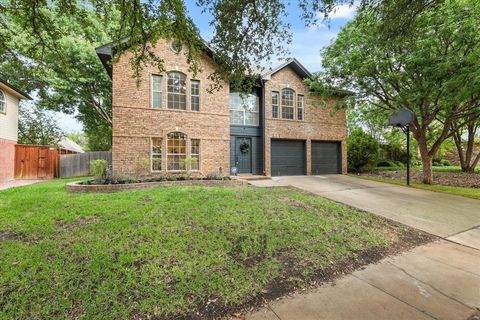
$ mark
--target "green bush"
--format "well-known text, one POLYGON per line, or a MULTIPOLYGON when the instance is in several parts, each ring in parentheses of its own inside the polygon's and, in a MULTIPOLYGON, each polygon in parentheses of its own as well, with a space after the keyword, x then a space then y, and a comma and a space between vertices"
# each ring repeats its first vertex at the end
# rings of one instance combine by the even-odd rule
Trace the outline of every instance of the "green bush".
POLYGON ((379 147, 378 143, 375 138, 366 133, 360 128, 357 128, 353 130, 348 138, 348 164, 349 170, 354 170, 355 172, 359 172, 363 170, 373 168, 376 164, 378 159, 379 151, 379 147))
POLYGON ((107 161, 105 160, 100 159, 96 160, 91 160, 90 163, 90 173, 97 181, 104 180, 106 179, 107 171, 107 161))
POLYGON ((403 162, 399 161, 393 161, 396 167, 400 168, 404 168, 406 166, 403 162))
POLYGON ((451 165, 450 161, 446 160, 442 160, 443 167, 444 166, 450 166, 451 165))
POLYGON ((377 162, 377 167, 395 167, 395 164, 393 162, 385 160, 384 160, 377 162))

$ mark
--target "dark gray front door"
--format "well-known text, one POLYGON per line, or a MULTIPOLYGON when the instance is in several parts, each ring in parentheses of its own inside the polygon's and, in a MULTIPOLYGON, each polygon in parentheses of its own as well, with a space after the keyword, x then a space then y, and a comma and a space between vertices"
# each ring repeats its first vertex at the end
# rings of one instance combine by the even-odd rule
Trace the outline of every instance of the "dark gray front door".
POLYGON ((341 173, 341 143, 337 141, 311 141, 311 165, 312 175, 325 174, 337 174, 341 173))
POLYGON ((271 176, 300 175, 306 175, 306 156, 305 141, 293 140, 271 140, 271 176))
POLYGON ((236 164, 239 173, 252 173, 251 163, 252 155, 252 150, 251 138, 241 137, 236 137, 236 164))

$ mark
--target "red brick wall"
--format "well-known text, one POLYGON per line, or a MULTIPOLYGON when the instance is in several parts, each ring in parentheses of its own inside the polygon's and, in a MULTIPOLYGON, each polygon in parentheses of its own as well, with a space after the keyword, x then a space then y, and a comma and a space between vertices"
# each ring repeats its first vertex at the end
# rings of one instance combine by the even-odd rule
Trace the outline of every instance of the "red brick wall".
POLYGON ((290 67, 286 67, 272 76, 271 80, 267 81, 265 85, 265 107, 266 111, 265 124, 265 153, 266 175, 271 175, 271 161, 270 157, 271 139, 276 138, 306 140, 307 157, 307 174, 310 175, 311 171, 311 140, 324 140, 341 141, 342 149, 342 172, 347 173, 346 122, 346 114, 343 109, 333 113, 333 107, 337 101, 334 99, 329 100, 327 104, 318 98, 310 96, 308 88, 303 81, 290 67), (305 100, 304 121, 281 119, 281 106, 279 106, 279 118, 272 118, 271 92, 276 91, 280 93, 283 88, 290 88, 294 90, 296 94, 304 95, 305 100))
POLYGON ((14 172, 15 152, 15 148, 16 142, 11 140, 1 139, 0 137, 0 181, 5 180, 10 180, 14 178, 14 172))
POLYGON ((224 83, 222 89, 208 94, 207 89, 212 83, 207 77, 215 71, 216 66, 208 56, 204 55, 201 59, 202 72, 194 76, 189 70, 184 48, 180 54, 175 54, 170 48, 170 42, 159 40, 154 49, 158 55, 164 59, 166 72, 159 72, 155 66, 146 66, 141 72, 139 85, 134 77, 129 59, 131 55, 126 52, 113 66, 113 131, 112 164, 114 173, 118 175, 134 176, 138 175, 147 176, 155 176, 163 173, 154 173, 150 171, 150 159, 151 137, 163 138, 163 146, 162 168, 166 169, 166 135, 173 131, 180 131, 187 135, 188 139, 200 139, 200 174, 219 173, 229 174, 229 143, 230 139, 229 108, 229 83, 224 83), (189 98, 190 79, 200 80, 200 112, 167 109, 166 90, 166 75, 167 71, 178 71, 187 75, 187 102, 189 98), (163 76, 163 82, 162 109, 151 109, 151 74, 159 74, 163 76))

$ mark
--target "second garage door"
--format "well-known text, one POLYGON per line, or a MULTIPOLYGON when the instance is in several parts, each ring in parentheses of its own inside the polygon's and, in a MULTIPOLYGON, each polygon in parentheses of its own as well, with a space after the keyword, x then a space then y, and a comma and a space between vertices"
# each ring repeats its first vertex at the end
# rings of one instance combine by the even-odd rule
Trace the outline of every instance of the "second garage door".
POLYGON ((274 176, 297 175, 306 175, 306 156, 305 141, 293 140, 271 140, 271 175, 274 176))
POLYGON ((341 143, 337 141, 311 141, 311 163, 312 175, 325 174, 337 174, 341 173, 341 143))

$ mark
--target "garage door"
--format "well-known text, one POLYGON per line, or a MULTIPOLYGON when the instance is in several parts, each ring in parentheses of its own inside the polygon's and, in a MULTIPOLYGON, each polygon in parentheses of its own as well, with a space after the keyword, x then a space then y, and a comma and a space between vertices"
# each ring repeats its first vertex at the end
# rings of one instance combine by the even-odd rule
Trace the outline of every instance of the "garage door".
POLYGON ((299 175, 306 175, 306 156, 305 141, 291 140, 272 140, 271 145, 271 172, 272 176, 299 175))
POLYGON ((311 141, 311 163, 312 175, 325 174, 336 174, 341 173, 341 142, 321 141, 311 141))

